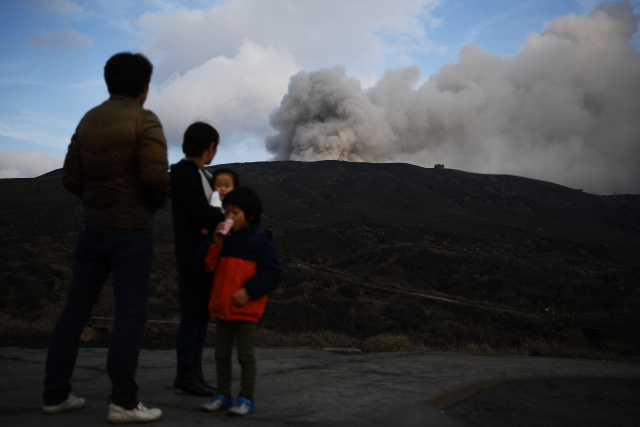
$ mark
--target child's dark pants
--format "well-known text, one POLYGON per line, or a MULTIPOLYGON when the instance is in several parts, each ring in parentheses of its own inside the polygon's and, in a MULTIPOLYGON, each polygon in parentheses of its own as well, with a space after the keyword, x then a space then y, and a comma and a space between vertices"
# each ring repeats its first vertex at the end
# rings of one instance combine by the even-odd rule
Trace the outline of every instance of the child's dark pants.
POLYGON ((218 319, 216 321, 215 340, 215 352, 218 393, 231 398, 232 357, 233 344, 235 336, 237 342, 237 357, 241 367, 241 384, 239 394, 253 401, 254 397, 256 374, 256 362, 254 351, 255 336, 257 325, 256 323, 245 321, 225 321, 218 319))

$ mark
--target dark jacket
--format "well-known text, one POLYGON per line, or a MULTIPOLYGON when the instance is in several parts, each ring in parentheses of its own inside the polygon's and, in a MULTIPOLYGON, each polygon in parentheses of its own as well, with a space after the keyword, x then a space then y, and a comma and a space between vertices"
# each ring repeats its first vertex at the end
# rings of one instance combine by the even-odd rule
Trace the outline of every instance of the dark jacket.
POLYGON ((169 182, 166 140, 159 120, 153 112, 146 110, 133 98, 114 94, 105 102, 87 112, 80 122, 71 140, 63 167, 63 186, 83 200, 83 225, 91 227, 107 227, 131 229, 148 228, 152 226, 154 212, 163 206, 169 191, 169 182))
POLYGON ((227 321, 248 321, 256 323, 262 318, 267 300, 267 295, 279 286, 282 279, 281 268, 277 261, 277 254, 272 242, 271 233, 254 226, 250 226, 232 234, 224 240, 224 244, 220 246, 210 244, 204 263, 206 272, 214 271, 214 275, 209 304, 210 316, 227 321), (244 307, 238 307, 232 304, 232 297, 236 291, 244 287, 250 296, 249 302, 244 307))
POLYGON ((224 215, 220 209, 212 207, 206 198, 198 166, 190 160, 184 159, 171 166, 171 201, 175 251, 178 270, 179 300, 182 313, 193 315, 208 315, 208 303, 211 279, 211 275, 205 275, 202 262, 196 262, 194 257, 205 238, 200 231, 204 228, 213 231, 220 222, 224 220, 224 215))

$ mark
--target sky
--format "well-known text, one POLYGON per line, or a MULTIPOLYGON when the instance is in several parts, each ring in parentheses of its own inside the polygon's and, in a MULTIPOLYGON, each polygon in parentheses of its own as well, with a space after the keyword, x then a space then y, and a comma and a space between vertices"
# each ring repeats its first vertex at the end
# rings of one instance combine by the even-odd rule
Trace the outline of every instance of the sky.
POLYGON ((217 128, 222 138, 214 164, 276 160, 333 160, 411 163, 428 168, 436 164, 469 172, 518 175, 557 183, 597 194, 640 193, 640 69, 639 0, 604 2, 589 0, 324 0, 21 0, 4 0, 0 15, 0 178, 31 178, 61 167, 71 135, 85 112, 108 98, 102 70, 109 57, 121 51, 142 52, 155 65, 146 106, 160 117, 168 140, 170 164, 182 159, 181 137, 188 124, 204 120, 217 128))

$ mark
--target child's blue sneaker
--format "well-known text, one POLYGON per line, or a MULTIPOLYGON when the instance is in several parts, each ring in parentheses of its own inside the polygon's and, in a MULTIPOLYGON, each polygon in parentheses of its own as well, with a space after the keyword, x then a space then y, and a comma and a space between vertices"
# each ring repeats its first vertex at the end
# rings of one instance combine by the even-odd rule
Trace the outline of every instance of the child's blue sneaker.
POLYGON ((232 400, 228 397, 223 395, 216 394, 210 401, 200 406, 202 411, 209 412, 213 412, 225 410, 231 408, 233 404, 232 400))
POLYGON ((249 399, 243 396, 239 396, 235 404, 228 411, 228 415, 241 416, 251 415, 254 411, 254 403, 249 399))

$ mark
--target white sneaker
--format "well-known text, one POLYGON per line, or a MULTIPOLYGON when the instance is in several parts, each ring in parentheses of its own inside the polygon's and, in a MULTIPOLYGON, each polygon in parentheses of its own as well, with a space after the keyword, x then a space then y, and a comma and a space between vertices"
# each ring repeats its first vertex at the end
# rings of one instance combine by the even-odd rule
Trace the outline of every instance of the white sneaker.
POLYGON ((70 393, 68 397, 65 401, 60 404, 56 405, 43 405, 42 410, 44 414, 56 414, 73 410, 79 409, 85 406, 86 402, 84 398, 79 398, 70 393))
POLYGON ((162 415, 162 411, 157 408, 148 409, 140 401, 135 408, 128 410, 118 405, 111 403, 109 405, 109 411, 107 419, 108 423, 123 424, 135 422, 151 422, 160 419, 162 415))
POLYGON ((209 412, 213 412, 225 410, 231 408, 233 404, 232 400, 228 397, 222 395, 216 394, 210 401, 200 406, 202 411, 209 412))
POLYGON ((241 416, 251 415, 254 411, 254 405, 253 401, 243 396, 239 396, 234 406, 231 407, 228 411, 228 415, 241 416))

